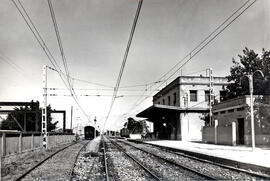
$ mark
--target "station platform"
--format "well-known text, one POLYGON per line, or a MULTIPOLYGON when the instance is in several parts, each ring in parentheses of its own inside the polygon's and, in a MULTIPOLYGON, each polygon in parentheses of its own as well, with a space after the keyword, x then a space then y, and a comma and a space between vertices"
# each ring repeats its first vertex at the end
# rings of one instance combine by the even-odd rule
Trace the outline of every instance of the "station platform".
POLYGON ((98 137, 97 137, 90 141, 90 143, 86 146, 86 150, 89 152, 98 152, 100 142, 101 138, 99 135, 98 137))
POLYGON ((245 146, 231 146, 219 145, 209 144, 194 142, 189 142, 174 140, 165 140, 145 141, 141 140, 142 142, 167 148, 182 152, 189 155, 199 157, 210 161, 240 168, 245 169, 251 170, 257 172, 261 172, 270 175, 270 147, 256 147, 253 151, 251 147, 245 146))

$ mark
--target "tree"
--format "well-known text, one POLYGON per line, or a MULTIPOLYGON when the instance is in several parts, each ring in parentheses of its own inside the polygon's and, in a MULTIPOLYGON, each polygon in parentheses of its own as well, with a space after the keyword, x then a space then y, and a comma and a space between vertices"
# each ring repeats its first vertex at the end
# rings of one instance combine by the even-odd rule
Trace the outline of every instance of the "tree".
MULTIPOLYGON (((24 125, 24 119, 26 118, 26 131, 35 131, 35 119, 36 121, 35 113, 29 111, 37 111, 35 106, 31 105, 30 106, 26 106, 17 108, 14 108, 14 112, 9 113, 6 119, 2 122, 1 129, 6 130, 17 130, 22 131, 20 127, 20 125, 23 129, 24 125), (28 111, 30 112, 26 113, 26 117, 24 118, 24 112, 26 112, 28 111), (16 123, 15 119, 16 119, 18 123, 16 123), (19 126, 18 124, 19 122, 19 126)), ((48 131, 51 131, 55 129, 58 122, 52 123, 52 118, 50 114, 50 112, 52 109, 50 105, 47 108, 47 114, 48 122, 47 127, 48 131)), ((42 117, 41 110, 40 108, 38 111, 38 131, 41 131, 41 121, 42 117)))
POLYGON ((256 70, 260 70, 263 72, 264 76, 263 78, 259 73, 255 73, 253 78, 254 80, 253 84, 254 86, 254 94, 257 95, 269 95, 270 85, 270 51, 266 51, 265 49, 262 49, 262 55, 260 56, 252 50, 249 50, 246 46, 243 51, 243 55, 238 55, 240 61, 236 61, 233 57, 233 65, 230 70, 230 75, 226 77, 230 83, 226 88, 226 92, 223 98, 225 100, 238 97, 243 95, 247 95, 250 94, 249 91, 249 85, 248 78, 243 75, 253 74, 256 70))

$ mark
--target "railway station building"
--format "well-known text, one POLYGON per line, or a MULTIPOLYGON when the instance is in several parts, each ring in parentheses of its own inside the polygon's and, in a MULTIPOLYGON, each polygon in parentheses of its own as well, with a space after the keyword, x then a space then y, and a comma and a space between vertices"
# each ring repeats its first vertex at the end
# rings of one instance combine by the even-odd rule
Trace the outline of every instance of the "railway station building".
MULTIPOLYGON (((210 93, 209 95, 210 78, 206 76, 179 76, 169 84, 153 96, 153 105, 144 110, 137 114, 137 117, 147 118, 149 121, 153 122, 154 126, 153 138, 160 139, 169 139, 187 141, 202 141, 202 129, 204 125, 205 127, 205 122, 202 118, 204 114, 209 112, 209 101, 210 93)), ((215 99, 218 100, 222 99, 222 93, 224 92, 225 88, 228 83, 226 78, 222 77, 213 77, 213 84, 215 99)))

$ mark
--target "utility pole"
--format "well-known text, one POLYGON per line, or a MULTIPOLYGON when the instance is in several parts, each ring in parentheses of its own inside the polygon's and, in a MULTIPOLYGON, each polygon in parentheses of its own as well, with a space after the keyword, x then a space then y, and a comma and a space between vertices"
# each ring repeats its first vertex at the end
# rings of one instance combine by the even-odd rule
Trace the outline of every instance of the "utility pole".
POLYGON ((209 70, 209 121, 211 127, 212 124, 212 104, 214 104, 214 84, 213 69, 211 68, 207 69, 209 70))
POLYGON ((250 107, 251 111, 250 109, 251 113, 251 128, 252 144, 252 150, 256 149, 255 148, 255 137, 254 122, 254 115, 253 100, 253 75, 247 75, 248 79, 249 79, 249 83, 250 97, 250 107))
POLYGON ((71 119, 70 128, 72 131, 72 125, 73 113, 73 106, 71 106, 71 119))
POLYGON ((257 70, 253 72, 253 74, 252 73, 247 75, 243 75, 245 76, 249 79, 249 83, 250 99, 250 107, 251 123, 251 131, 252 147, 253 152, 255 148, 255 136, 254 119, 254 115, 253 98, 253 76, 256 72, 259 72, 262 77, 264 77, 264 75, 262 71, 261 70, 257 70))
POLYGON ((45 64, 43 67, 43 75, 42 79, 43 91, 43 99, 42 116, 42 121, 41 128, 43 140, 43 146, 46 150, 48 148, 47 133, 48 135, 47 130, 47 67, 45 64))

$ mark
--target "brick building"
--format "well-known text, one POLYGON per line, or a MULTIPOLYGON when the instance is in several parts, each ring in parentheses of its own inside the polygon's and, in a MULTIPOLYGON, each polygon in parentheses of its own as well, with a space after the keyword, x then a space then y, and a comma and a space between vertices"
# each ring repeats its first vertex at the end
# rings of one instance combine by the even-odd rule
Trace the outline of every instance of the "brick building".
MULTIPOLYGON (((156 94, 153 97, 153 105, 144 110, 137 115, 137 117, 143 117, 154 123, 154 134, 156 138, 161 139, 173 139, 191 141, 202 141, 202 127, 204 126, 204 122, 201 118, 203 115, 203 113, 209 113, 209 89, 210 81, 209 77, 199 76, 180 76, 177 78, 156 94)), ((227 80, 223 77, 214 77, 213 81, 214 93, 216 95, 215 99, 220 100, 222 92, 227 84, 227 80)))

